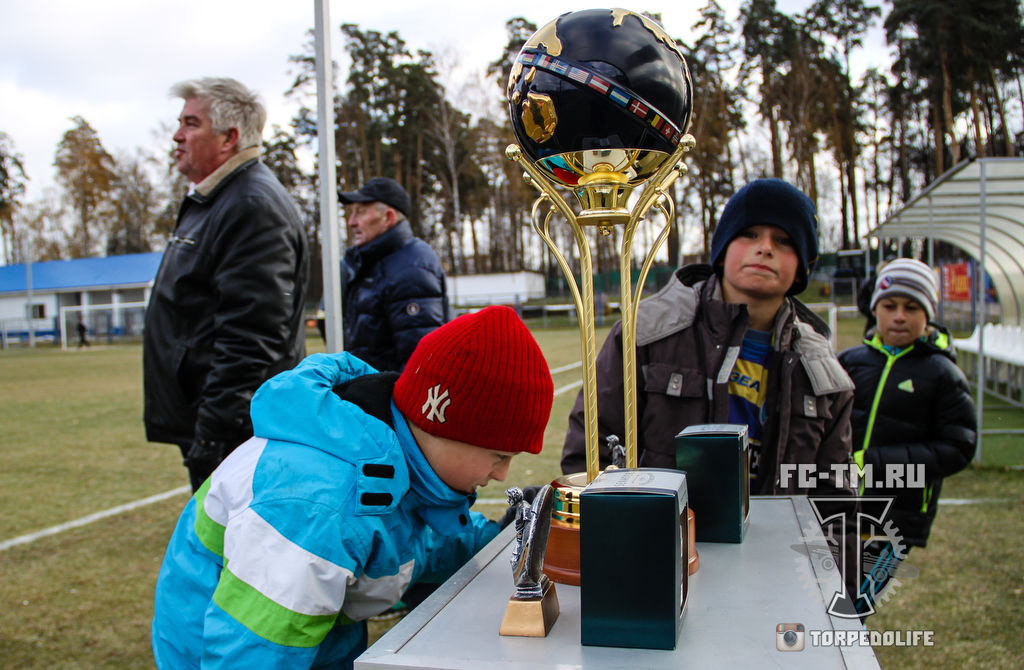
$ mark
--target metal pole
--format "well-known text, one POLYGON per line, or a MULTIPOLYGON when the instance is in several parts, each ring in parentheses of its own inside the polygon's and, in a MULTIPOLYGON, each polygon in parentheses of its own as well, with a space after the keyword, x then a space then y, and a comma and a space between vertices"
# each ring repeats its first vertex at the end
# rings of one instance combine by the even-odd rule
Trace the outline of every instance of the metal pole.
POLYGON ((68 307, 67 306, 59 308, 60 322, 60 329, 62 345, 62 350, 67 350, 68 348, 67 317, 67 313, 68 307))
POLYGON ((933 219, 933 199, 930 194, 928 197, 928 217, 929 223, 927 263, 929 266, 933 266, 934 262, 933 253, 934 255, 934 233, 933 228, 934 224, 933 219))
POLYGON ((897 216, 897 230, 898 234, 897 241, 897 258, 902 260, 903 256, 903 248, 904 240, 903 231, 902 220, 901 216, 897 216))
POLYGON ((978 284, 975 298, 980 302, 979 317, 979 355, 977 399, 977 447, 974 459, 974 463, 981 465, 984 397, 986 382, 985 332, 984 328, 987 320, 986 299, 986 275, 984 266, 986 254, 986 160, 980 160, 980 248, 976 276, 978 284))
POLYGON ((940 285, 938 309, 938 321, 941 325, 946 323, 944 312, 944 308, 946 280, 945 269, 944 264, 939 264, 939 280, 940 285))
POLYGON ((318 160, 320 184, 321 234, 321 252, 322 256, 326 347, 328 354, 343 351, 340 263, 340 240, 338 214, 333 102, 334 92, 333 64, 331 58, 329 0, 315 0, 315 47, 317 94, 318 160))
POLYGON ((29 346, 34 348, 35 344, 34 325, 33 321, 34 311, 32 268, 32 259, 31 248, 27 235, 24 243, 25 251, 27 297, 26 314, 28 322, 29 346))

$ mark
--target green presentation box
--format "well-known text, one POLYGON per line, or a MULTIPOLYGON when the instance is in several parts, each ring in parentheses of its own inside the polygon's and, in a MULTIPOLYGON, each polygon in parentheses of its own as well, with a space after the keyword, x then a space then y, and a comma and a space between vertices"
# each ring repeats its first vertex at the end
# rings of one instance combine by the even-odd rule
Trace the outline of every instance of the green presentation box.
POLYGON ((580 495, 580 577, 581 641, 582 645, 674 650, 683 619, 688 589, 687 473, 667 469, 644 468, 603 471, 580 495))
POLYGON ((676 436, 676 467, 688 474, 689 503, 695 515, 696 537, 697 542, 741 543, 747 530, 750 505, 749 494, 749 452, 746 425, 728 424, 702 424, 688 427, 676 436))

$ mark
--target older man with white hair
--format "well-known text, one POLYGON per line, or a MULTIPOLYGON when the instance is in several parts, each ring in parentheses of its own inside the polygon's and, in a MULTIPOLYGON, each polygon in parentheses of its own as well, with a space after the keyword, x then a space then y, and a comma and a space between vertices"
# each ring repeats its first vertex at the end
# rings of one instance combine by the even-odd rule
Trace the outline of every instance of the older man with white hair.
POLYGON ((181 206, 150 297, 144 330, 145 425, 149 441, 178 444, 188 468, 193 490, 197 490, 227 454, 254 434, 248 412, 252 395, 265 380, 294 366, 305 357, 303 314, 308 273, 308 243, 295 201, 259 158, 267 112, 257 93, 230 78, 203 78, 174 84, 170 93, 185 100, 174 139, 177 168, 192 184, 181 206))

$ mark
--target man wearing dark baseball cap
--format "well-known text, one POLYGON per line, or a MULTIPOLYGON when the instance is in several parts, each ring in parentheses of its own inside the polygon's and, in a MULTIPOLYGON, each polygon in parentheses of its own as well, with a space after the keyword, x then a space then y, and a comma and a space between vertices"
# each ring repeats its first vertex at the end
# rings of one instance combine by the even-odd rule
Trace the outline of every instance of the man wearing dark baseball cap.
POLYGON ((346 251, 343 262, 343 304, 345 349, 381 371, 401 371, 421 338, 447 321, 448 305, 444 273, 439 257, 428 244, 414 236, 408 219, 412 204, 407 192, 396 180, 375 176, 357 191, 340 193, 340 199, 347 207, 350 248, 346 251))

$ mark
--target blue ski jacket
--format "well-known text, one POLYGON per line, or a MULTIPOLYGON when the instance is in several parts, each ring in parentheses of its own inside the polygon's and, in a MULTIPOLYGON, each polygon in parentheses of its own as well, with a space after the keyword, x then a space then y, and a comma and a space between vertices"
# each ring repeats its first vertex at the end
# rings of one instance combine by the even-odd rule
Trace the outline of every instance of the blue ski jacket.
POLYGON ((476 497, 452 491, 431 469, 390 397, 396 375, 376 371, 350 354, 315 355, 262 385, 250 405, 255 436, 232 453, 187 504, 170 541, 157 581, 152 637, 157 668, 348 668, 365 646, 363 621, 393 606, 412 582, 445 580, 499 533, 499 525, 468 509, 476 497), (372 415, 344 397, 377 397, 385 409, 372 415))

